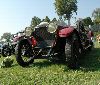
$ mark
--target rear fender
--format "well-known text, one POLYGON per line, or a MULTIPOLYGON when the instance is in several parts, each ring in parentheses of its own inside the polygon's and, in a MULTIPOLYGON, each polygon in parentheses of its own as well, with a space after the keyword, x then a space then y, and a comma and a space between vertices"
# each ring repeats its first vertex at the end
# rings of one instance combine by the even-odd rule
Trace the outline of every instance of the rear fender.
POLYGON ((63 29, 59 30, 59 37, 68 37, 74 30, 74 28, 72 27, 64 27, 63 29))

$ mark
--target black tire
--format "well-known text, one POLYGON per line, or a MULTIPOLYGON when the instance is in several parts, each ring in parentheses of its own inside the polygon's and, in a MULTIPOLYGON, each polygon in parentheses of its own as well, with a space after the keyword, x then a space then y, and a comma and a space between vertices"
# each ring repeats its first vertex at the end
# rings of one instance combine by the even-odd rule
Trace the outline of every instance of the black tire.
POLYGON ((11 56, 11 49, 8 47, 3 47, 3 48, 1 53, 3 57, 11 56))
POLYGON ((69 68, 74 69, 78 69, 79 67, 79 58, 80 52, 79 51, 80 47, 79 49, 79 43, 77 35, 74 33, 73 32, 71 36, 68 36, 70 37, 66 39, 65 51, 65 55, 67 63, 69 68))
POLYGON ((25 40, 21 40, 18 45, 17 53, 16 60, 20 66, 24 67, 28 66, 32 63, 33 63, 34 60, 32 56, 32 47, 29 43, 28 40, 24 39, 25 40), (24 47, 25 54, 23 55, 22 53, 24 47), (23 58, 27 58, 27 60, 26 60, 23 58), (26 54, 26 52, 27 52, 27 53, 26 54))
POLYGON ((52 60, 50 61, 56 62, 60 62, 64 63, 65 61, 65 55, 64 57, 65 53, 64 54, 65 49, 64 51, 65 47, 66 37, 59 37, 58 39, 57 37, 56 44, 53 48, 51 52, 52 56, 50 59, 52 60), (54 55, 55 54, 57 55, 54 55), (63 56, 63 57, 62 58, 62 56, 63 56))

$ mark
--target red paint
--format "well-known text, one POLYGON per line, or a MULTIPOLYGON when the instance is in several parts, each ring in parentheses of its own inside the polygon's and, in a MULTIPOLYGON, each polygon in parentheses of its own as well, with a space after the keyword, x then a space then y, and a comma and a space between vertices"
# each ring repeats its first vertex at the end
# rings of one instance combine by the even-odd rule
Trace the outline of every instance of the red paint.
POLYGON ((35 46, 36 46, 37 42, 35 38, 33 36, 32 39, 32 45, 35 46))
POLYGON ((59 36, 62 37, 67 37, 73 32, 74 28, 72 27, 65 27, 59 30, 59 36))

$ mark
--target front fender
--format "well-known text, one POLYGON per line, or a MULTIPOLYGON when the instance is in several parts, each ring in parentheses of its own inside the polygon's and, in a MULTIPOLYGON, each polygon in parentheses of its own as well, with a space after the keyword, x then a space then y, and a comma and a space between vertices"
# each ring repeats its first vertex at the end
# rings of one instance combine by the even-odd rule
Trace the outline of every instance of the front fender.
POLYGON ((72 27, 64 27, 63 29, 59 30, 59 37, 68 37, 74 30, 74 28, 72 27))
POLYGON ((32 44, 32 48, 33 47, 37 45, 37 43, 36 39, 32 36, 30 37, 25 37, 21 40, 25 40, 28 41, 31 46, 32 44))

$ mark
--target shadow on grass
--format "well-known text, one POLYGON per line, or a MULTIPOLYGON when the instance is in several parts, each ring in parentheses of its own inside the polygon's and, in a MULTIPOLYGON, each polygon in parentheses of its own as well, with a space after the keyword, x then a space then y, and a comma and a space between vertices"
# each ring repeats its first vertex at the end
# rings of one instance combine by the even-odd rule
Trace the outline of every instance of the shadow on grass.
POLYGON ((13 64, 12 67, 19 66, 19 64, 17 63, 15 64, 13 64))
POLYGON ((65 63, 58 61, 60 62, 54 61, 51 62, 45 59, 46 60, 39 60, 41 59, 38 60, 29 66, 28 68, 33 67, 38 67, 40 69, 48 67, 54 65, 64 65, 65 63))
MULTIPOLYGON (((80 62, 81 64, 81 68, 76 70, 87 72, 89 71, 93 72, 94 71, 100 71, 100 48, 94 48, 91 52, 87 52, 80 61, 82 62, 80 62)), ((38 59, 40 60, 36 59, 38 60, 34 60, 36 61, 32 63, 34 64, 32 64, 26 68, 37 67, 40 69, 48 67, 54 65, 65 65, 66 67, 67 64, 63 62, 50 62, 47 60, 46 59, 44 60, 38 59)), ((15 66, 19 65, 17 64, 15 65, 13 66, 15 66)), ((66 71, 69 69, 65 70, 66 71)))
MULTIPOLYGON (((76 70, 81 70, 81 71, 88 72, 88 71, 100 71, 100 48, 95 48, 91 52, 88 52, 83 56, 83 58, 80 60, 81 61, 80 63, 81 63, 81 68, 76 70)), ((50 62, 48 60, 44 60, 44 61, 42 60, 33 63, 32 65, 29 66, 28 68, 30 68, 30 67, 37 67, 41 69, 41 68, 48 67, 53 65, 65 65, 66 66, 66 63, 63 62, 50 62)), ((67 67, 66 67, 67 68, 67 67)), ((68 70, 68 69, 67 69, 68 70)))
POLYGON ((100 48, 95 48, 90 52, 89 52, 85 55, 84 56, 83 60, 82 58, 81 61, 81 67, 83 68, 80 68, 81 70, 86 72, 91 71, 100 71, 100 48))

